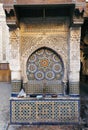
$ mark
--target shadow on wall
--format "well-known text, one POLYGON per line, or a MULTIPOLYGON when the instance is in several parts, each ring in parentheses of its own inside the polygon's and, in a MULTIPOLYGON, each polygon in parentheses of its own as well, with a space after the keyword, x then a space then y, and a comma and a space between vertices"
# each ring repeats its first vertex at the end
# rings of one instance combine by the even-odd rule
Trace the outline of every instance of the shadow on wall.
POLYGON ((80 95, 83 96, 88 96, 88 83, 80 82, 80 95))

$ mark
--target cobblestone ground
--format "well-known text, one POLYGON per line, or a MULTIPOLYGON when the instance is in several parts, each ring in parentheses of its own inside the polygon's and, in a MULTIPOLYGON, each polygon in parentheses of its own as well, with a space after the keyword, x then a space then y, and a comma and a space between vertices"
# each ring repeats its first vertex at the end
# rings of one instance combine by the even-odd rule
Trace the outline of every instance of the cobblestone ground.
POLYGON ((0 83, 0 130, 5 130, 9 121, 9 100, 11 92, 11 85, 8 83, 0 83))

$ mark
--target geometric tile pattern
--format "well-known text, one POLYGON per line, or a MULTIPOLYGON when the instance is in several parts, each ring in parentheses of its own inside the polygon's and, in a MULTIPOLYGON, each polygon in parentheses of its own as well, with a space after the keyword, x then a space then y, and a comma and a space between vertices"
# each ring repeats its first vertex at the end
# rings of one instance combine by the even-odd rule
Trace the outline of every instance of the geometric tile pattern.
POLYGON ((13 92, 20 92, 21 86, 21 80, 17 80, 15 81, 11 81, 12 91, 13 92))
POLYGON ((52 83, 49 83, 49 82, 45 84, 45 87, 42 82, 38 81, 40 82, 30 82, 26 84, 24 84, 25 92, 28 94, 40 94, 38 93, 42 94, 40 93, 53 94, 63 94, 63 87, 61 83, 60 82, 58 83, 57 81, 57 83, 50 81, 52 83))
POLYGON ((70 90, 69 94, 72 95, 79 95, 79 82, 70 82, 69 85, 70 90))
POLYGON ((50 80, 48 81, 55 80, 61 80, 63 75, 63 64, 61 59, 59 55, 58 55, 54 52, 46 48, 41 48, 43 49, 38 50, 31 55, 28 59, 27 64, 27 74, 28 80, 38 80, 40 81, 45 79, 46 80, 50 80))
POLYGON ((63 87, 61 82, 64 74, 63 63, 60 56, 58 55, 53 51, 47 48, 42 48, 38 50, 33 53, 28 59, 26 69, 27 77, 29 81, 27 85, 25 87, 24 85, 26 93, 44 93, 45 90, 45 93, 55 93, 62 94, 63 92, 63 87))
POLYGON ((10 120, 13 125, 14 123, 21 124, 30 124, 43 123, 47 124, 48 123, 53 124, 51 123, 65 124, 69 124, 78 123, 79 121, 79 100, 65 99, 56 99, 34 100, 31 99, 27 100, 28 99, 24 100, 20 99, 18 100, 10 100, 10 110, 11 114, 10 116, 10 120))

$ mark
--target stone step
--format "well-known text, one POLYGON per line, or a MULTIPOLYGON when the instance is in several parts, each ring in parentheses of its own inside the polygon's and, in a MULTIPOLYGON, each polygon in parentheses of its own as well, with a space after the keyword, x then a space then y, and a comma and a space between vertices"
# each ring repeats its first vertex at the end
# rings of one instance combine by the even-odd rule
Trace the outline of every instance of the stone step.
POLYGON ((47 124, 47 126, 45 125, 31 126, 22 126, 14 125, 10 125, 8 129, 9 130, 80 130, 80 128, 76 126, 72 126, 68 125, 65 126, 63 125, 59 126, 61 125, 52 125, 48 126, 47 124))
POLYGON ((82 128, 82 130, 88 130, 88 128, 82 128))

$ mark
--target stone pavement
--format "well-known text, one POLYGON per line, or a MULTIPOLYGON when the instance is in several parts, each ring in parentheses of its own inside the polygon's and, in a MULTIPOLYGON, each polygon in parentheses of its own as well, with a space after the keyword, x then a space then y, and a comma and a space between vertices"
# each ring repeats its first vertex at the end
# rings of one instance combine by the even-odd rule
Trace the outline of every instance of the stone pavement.
POLYGON ((0 130, 6 130, 7 124, 8 126, 9 118, 9 108, 10 104, 9 106, 9 100, 11 93, 11 87, 10 83, 0 83, 0 130))

